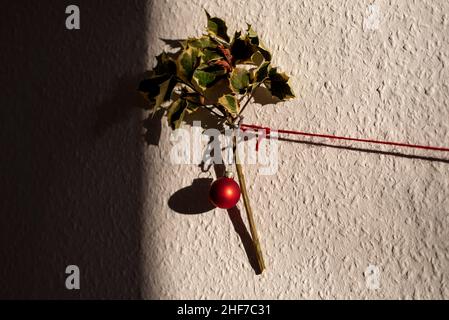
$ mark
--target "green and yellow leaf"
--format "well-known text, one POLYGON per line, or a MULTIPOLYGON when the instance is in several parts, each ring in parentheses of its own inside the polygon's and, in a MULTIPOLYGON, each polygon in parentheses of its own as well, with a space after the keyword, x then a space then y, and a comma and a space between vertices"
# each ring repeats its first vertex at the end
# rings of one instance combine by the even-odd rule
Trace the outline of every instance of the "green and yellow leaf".
POLYGON ((236 68, 232 71, 230 79, 231 88, 234 92, 239 93, 245 93, 250 83, 250 75, 248 70, 241 68, 236 68))
POLYGON ((198 48, 189 47, 183 51, 179 56, 177 60, 177 73, 178 77, 185 81, 189 82, 191 79, 195 70, 199 63, 200 51, 198 48))
POLYGON ((175 78, 168 75, 163 75, 159 76, 155 76, 148 79, 143 80, 139 85, 138 89, 149 103, 149 109, 152 109, 154 113, 160 108, 161 104, 165 102, 170 100, 172 92, 177 83, 175 78))
POLYGON ((201 63, 203 64, 207 64, 213 61, 223 59, 223 56, 217 52, 213 50, 208 49, 204 49, 201 56, 201 63))
POLYGON ((212 48, 216 48, 217 46, 217 42, 212 39, 209 35, 205 35, 199 38, 191 38, 187 40, 187 42, 188 46, 199 49, 212 48))
POLYGON ((171 95, 173 90, 177 83, 176 79, 175 77, 171 77, 171 78, 162 83, 159 88, 159 93, 155 98, 155 103, 153 109, 153 114, 159 110, 163 103, 168 101, 171 99, 171 95))
POLYGON ((257 83, 263 82, 268 76, 269 71, 270 67, 270 62, 264 62, 255 70, 254 75, 254 82, 257 83))
POLYGON ((172 129, 178 129, 181 125, 184 118, 187 105, 187 104, 186 100, 182 99, 178 99, 171 104, 168 110, 167 117, 168 123, 172 129))
POLYGON ((225 22, 221 19, 217 17, 211 17, 209 13, 206 10, 207 20, 207 27, 208 33, 221 39, 227 42, 231 41, 230 40, 229 37, 227 33, 227 27, 225 22))
POLYGON ((215 81, 216 77, 217 76, 213 73, 208 72, 200 69, 196 69, 193 76, 193 82, 203 91, 204 91, 215 81))
POLYGON ((218 103, 225 108, 226 111, 233 116, 236 116, 239 112, 239 104, 237 99, 235 95, 228 94, 219 98, 218 103))

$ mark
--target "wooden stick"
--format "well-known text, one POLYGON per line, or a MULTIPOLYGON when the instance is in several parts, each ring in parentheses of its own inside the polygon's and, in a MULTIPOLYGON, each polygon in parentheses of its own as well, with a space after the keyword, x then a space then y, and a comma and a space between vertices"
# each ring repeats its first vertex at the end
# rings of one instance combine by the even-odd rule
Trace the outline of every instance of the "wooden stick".
POLYGON ((237 137, 234 137, 234 154, 235 164, 239 181, 241 191, 245 208, 247 215, 248 220, 251 234, 253 242, 256 252, 256 256, 259 269, 260 274, 265 270, 265 265, 260 244, 251 207, 246 187, 245 179, 242 167, 239 160, 237 153, 237 137))

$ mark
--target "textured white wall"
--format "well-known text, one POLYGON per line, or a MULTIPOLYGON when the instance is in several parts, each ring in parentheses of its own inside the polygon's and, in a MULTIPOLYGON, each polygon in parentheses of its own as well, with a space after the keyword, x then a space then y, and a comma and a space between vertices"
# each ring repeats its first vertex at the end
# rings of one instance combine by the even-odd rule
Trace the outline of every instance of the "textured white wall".
MULTIPOLYGON (((146 148, 147 185, 143 232, 144 296, 150 298, 449 298, 449 163, 283 142, 279 150, 280 164, 278 173, 273 176, 258 176, 256 166, 246 166, 247 181, 268 269, 260 277, 254 274, 241 241, 225 210, 215 210, 199 215, 182 215, 171 210, 167 204, 170 196, 180 189, 190 185, 200 172, 195 165, 174 166, 169 163, 170 131, 164 122, 160 145, 146 148), (364 272, 370 263, 380 268, 380 290, 370 290, 366 287, 364 272)), ((227 21, 230 32, 251 23, 274 54, 274 64, 292 76, 292 83, 298 98, 290 102, 267 106, 250 105, 245 122, 306 131, 439 145, 449 145, 449 2, 443 0, 397 1, 374 1, 375 7, 369 10, 370 1, 269 1, 166 0, 151 3, 149 57, 157 54, 166 47, 159 38, 176 39, 201 34, 205 23, 203 8, 227 21)), ((374 150, 397 151, 428 156, 432 153, 378 147, 374 150)), ((150 68, 154 61, 147 61, 150 68)))

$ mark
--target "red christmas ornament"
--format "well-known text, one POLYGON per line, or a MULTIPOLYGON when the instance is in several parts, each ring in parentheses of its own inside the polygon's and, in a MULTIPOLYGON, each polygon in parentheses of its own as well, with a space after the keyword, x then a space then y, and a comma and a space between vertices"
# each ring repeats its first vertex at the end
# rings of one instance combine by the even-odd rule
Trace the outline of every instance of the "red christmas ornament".
POLYGON ((236 205, 240 198, 241 193, 239 185, 235 181, 232 177, 232 173, 226 172, 225 177, 222 177, 213 182, 210 188, 209 197, 212 204, 219 208, 226 209, 232 208, 236 205))

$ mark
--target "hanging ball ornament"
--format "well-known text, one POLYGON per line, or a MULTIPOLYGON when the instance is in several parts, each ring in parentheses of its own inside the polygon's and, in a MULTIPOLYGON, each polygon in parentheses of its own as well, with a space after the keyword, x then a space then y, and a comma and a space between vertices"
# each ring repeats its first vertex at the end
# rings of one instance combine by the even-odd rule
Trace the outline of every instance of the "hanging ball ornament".
POLYGON ((225 176, 218 179, 212 183, 209 194, 209 198, 213 205, 219 208, 226 209, 232 208, 236 205, 240 198, 241 193, 240 188, 236 181, 233 178, 232 172, 226 171, 225 176))

